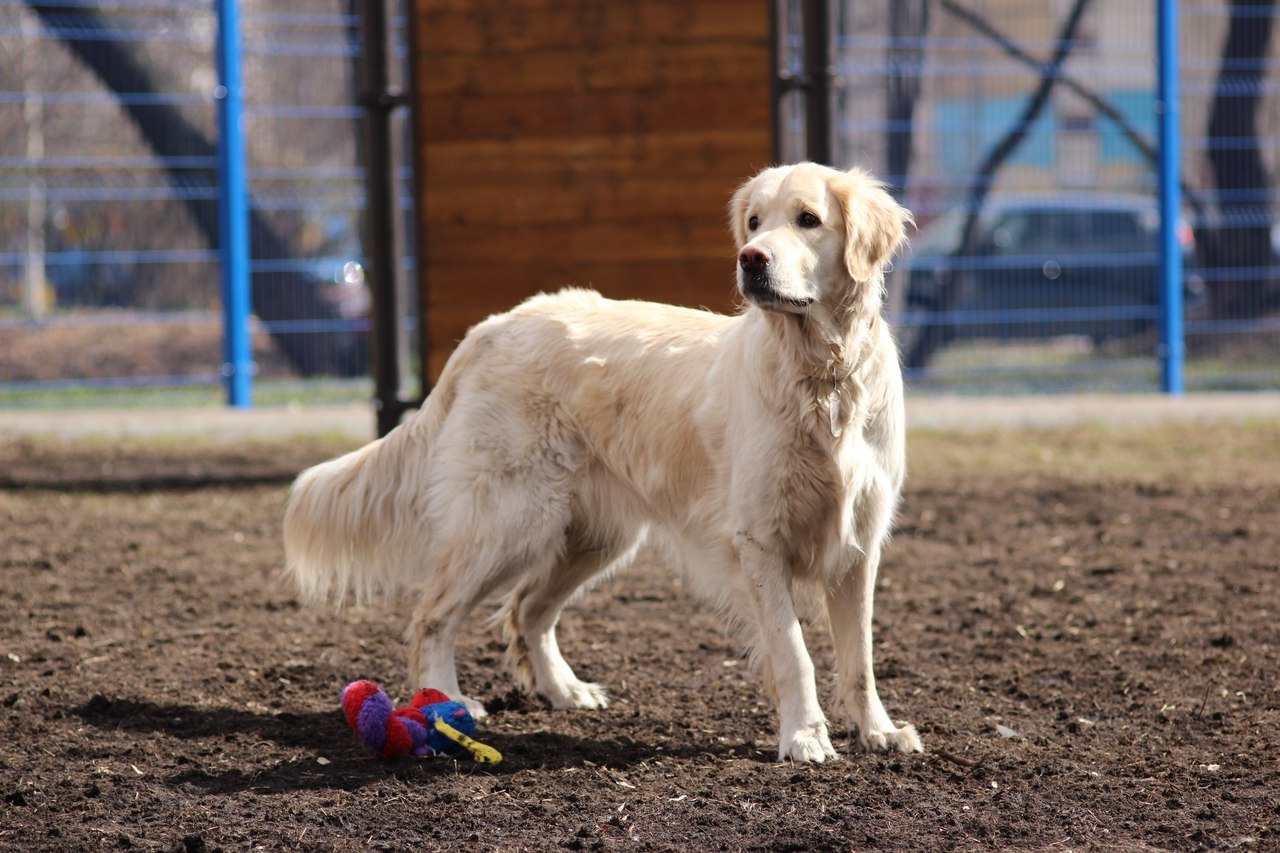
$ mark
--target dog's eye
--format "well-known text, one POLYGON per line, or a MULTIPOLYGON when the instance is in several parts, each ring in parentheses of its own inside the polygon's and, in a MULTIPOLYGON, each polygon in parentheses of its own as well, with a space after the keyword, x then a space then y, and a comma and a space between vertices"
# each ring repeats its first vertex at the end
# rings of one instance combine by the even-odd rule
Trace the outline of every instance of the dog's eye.
POLYGON ((802 211, 796 219, 798 225, 803 228, 810 229, 818 227, 822 224, 820 219, 815 215, 808 211, 802 211))
POLYGON ((753 215, 748 219, 747 226, 750 231, 754 231, 758 229, 760 222, 759 217, 753 215))

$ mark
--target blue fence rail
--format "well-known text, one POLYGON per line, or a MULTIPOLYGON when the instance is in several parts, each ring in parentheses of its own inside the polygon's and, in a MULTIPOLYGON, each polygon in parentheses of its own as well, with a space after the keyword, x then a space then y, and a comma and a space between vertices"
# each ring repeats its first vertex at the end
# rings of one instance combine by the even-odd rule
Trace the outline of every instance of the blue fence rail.
MULTIPOLYGON (((350 387, 352 394, 367 394, 367 295, 361 238, 364 198, 356 85, 359 22, 352 0, 199 0, 116 0, 112 2, 0 2, 0 221, 0 397, 48 392, 183 386, 217 388, 228 378, 241 382, 237 397, 245 401, 247 373, 269 386, 296 387, 299 378, 327 377, 325 387, 350 387), (238 372, 223 366, 238 360, 223 353, 225 301, 220 280, 227 225, 219 222, 219 203, 236 196, 227 187, 242 187, 252 289, 249 367, 238 372), (217 115, 224 83, 214 49, 220 9, 238 11, 239 65, 244 83, 242 122, 245 167, 239 180, 220 169, 219 153, 227 151, 217 115)), ((409 169, 399 170, 402 210, 410 210, 409 169)), ((404 15, 395 20, 396 53, 404 60, 404 15)))
POLYGON ((224 341, 222 370, 227 387, 227 401, 233 407, 248 408, 252 401, 253 364, 249 338, 249 320, 252 295, 248 233, 248 213, 246 163, 243 129, 243 84, 238 11, 236 0, 217 0, 216 64, 219 82, 216 91, 219 141, 218 148, 220 268, 222 289, 224 341))
MULTIPOLYGON (((1275 388, 1280 381, 1280 228, 1276 227, 1278 114, 1265 106, 1280 88, 1280 36, 1273 36, 1275 0, 1117 3, 1044 0, 903 0, 889 4, 831 3, 835 37, 834 158, 837 165, 865 164, 886 177, 921 225, 889 281, 890 303, 912 388, 942 390, 1099 390, 1275 388), (1162 174, 1174 189, 1162 218, 1161 154, 1173 153, 1162 174), (1184 279, 1166 300, 1165 270, 1184 279), (1162 87, 1182 81, 1164 112, 1162 87), (1168 64, 1159 64, 1161 31, 1168 39, 1168 64), (1166 30, 1158 30, 1160 8, 1169 10, 1166 30)), ((803 0, 787 0, 782 61, 798 73, 803 0)), ((801 105, 787 105, 790 157, 803 150, 801 105)))

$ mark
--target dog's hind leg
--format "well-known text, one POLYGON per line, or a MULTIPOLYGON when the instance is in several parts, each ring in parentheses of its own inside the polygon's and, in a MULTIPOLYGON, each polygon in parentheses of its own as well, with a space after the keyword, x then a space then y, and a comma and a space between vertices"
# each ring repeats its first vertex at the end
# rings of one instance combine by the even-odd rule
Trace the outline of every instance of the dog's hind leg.
POLYGON ((856 725, 861 746, 868 751, 897 751, 906 753, 923 751, 922 743, 914 727, 907 724, 897 725, 889 717, 878 695, 873 668, 872 625, 873 597, 879 560, 879 548, 871 550, 857 562, 839 585, 827 589, 827 606, 839 677, 839 691, 856 725))
MULTIPOLYGON (((455 661, 455 642, 466 619, 479 602, 514 588, 522 577, 545 577, 564 555, 572 514, 572 488, 577 448, 550 417, 539 419, 530 413, 526 421, 512 421, 482 442, 472 436, 470 426, 450 438, 449 448, 458 450, 433 488, 438 494, 439 517, 433 522, 420 598, 406 635, 410 645, 410 677, 416 686, 436 688, 464 703, 477 716, 485 714, 480 702, 461 696, 455 661)), ((498 418, 497 409, 488 410, 477 404, 477 409, 498 418)))
POLYGON ((416 688, 432 687, 462 703, 477 717, 485 717, 486 711, 479 701, 463 695, 458 681, 455 658, 456 639, 471 611, 486 598, 510 587, 518 576, 526 571, 541 574, 555 557, 556 551, 550 547, 544 550, 514 549, 509 553, 490 547, 454 549, 428 577, 406 633, 410 647, 409 678, 416 688))
POLYGON ((571 534, 565 556, 546 573, 527 576, 508 598, 501 614, 507 644, 507 665, 522 687, 545 697, 556 708, 603 708, 608 706, 608 698, 602 686, 580 680, 560 652, 556 635, 558 619, 565 604, 592 578, 624 566, 633 558, 642 538, 640 533, 610 537, 605 541, 582 542, 571 534))

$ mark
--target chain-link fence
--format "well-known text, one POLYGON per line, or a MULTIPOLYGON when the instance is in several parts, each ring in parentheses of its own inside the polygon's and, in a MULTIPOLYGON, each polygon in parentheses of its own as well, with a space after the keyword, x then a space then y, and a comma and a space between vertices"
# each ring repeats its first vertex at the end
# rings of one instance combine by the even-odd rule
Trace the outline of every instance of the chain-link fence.
MULTIPOLYGON (((895 0, 882 3, 832 3, 834 160, 839 165, 863 164, 883 175, 915 214, 920 228, 889 282, 891 305, 912 387, 955 390, 1154 389, 1159 383, 1161 298, 1157 180, 1157 3, 1061 0, 895 0)), ((1180 31, 1182 217, 1177 223, 1189 389, 1273 388, 1280 382, 1277 239, 1273 216, 1280 114, 1273 96, 1280 78, 1273 28, 1275 0, 1175 3, 1180 31)), ((800 71, 802 1, 785 3, 783 64, 800 71)), ((791 151, 800 151, 799 100, 784 108, 791 151)))
MULTIPOLYGON (((915 214, 920 227, 890 279, 890 305, 913 388, 967 391, 1152 389, 1159 386, 1161 298, 1157 170, 1157 3, 1078 0, 884 0, 872 3, 831 2, 833 89, 832 161, 864 165, 883 175, 915 214)), ((212 0, 0 0, 0 400, 87 388, 220 387, 222 359, 217 220, 215 18, 212 0)), ((367 290, 360 238, 365 196, 356 91, 359 23, 354 0, 246 0, 241 7, 253 294, 253 350, 259 389, 346 387, 367 373, 367 290)), ((1280 380, 1280 229, 1274 223, 1280 113, 1275 0, 1210 0, 1178 4, 1183 209, 1177 227, 1189 389, 1274 388, 1280 380)), ((802 0, 779 0, 781 64, 800 75, 802 0)), ((799 96, 783 100, 781 136, 784 160, 803 153, 799 96)), ((400 117, 400 207, 407 218, 412 203, 404 116, 400 117)), ((399 5, 393 42, 404 58, 405 13, 399 5)))
MULTIPOLYGON (((0 399, 69 391, 166 387, 217 389, 222 383, 222 319, 220 293, 216 106, 219 82, 213 51, 217 22, 212 0, 134 0, 57 2, 0 0, 0 364, 0 399)), ((353 0, 247 0, 240 7, 253 324, 252 345, 259 393, 366 393, 368 299, 361 242, 364 195, 357 75, 359 21, 353 0)), ((393 40, 399 57, 405 58, 404 17, 398 17, 393 40)), ((409 169, 401 167, 402 209, 410 209, 409 169)))

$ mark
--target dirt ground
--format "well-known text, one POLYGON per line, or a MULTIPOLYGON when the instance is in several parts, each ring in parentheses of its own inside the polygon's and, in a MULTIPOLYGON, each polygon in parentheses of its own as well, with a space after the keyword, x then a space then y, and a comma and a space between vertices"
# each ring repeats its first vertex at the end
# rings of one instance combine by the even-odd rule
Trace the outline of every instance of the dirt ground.
MULTIPOLYGON (((918 724, 927 752, 911 756, 859 754, 844 729, 835 740, 845 759, 822 767, 776 763, 773 716, 753 674, 714 616, 650 558, 589 594, 563 617, 562 646, 581 676, 607 684, 615 704, 601 712, 550 712, 540 700, 515 693, 501 666, 499 638, 476 617, 460 647, 461 681, 494 712, 477 735, 507 757, 494 768, 448 759, 382 761, 367 754, 345 726, 336 704, 344 683, 370 677, 405 702, 403 630, 409 605, 335 612, 301 608, 281 576, 280 514, 290 477, 302 467, 345 448, 339 439, 214 445, 195 441, 9 442, 0 450, 0 849, 54 850, 741 849, 1115 849, 1280 848, 1280 527, 1280 423, 1246 425, 911 435, 912 473, 896 539, 889 546, 877 603, 877 668, 889 712, 918 724)), ((808 631, 824 697, 833 693, 825 628, 808 631)))

